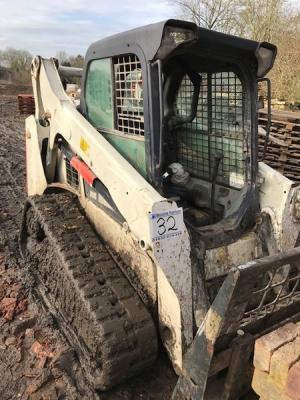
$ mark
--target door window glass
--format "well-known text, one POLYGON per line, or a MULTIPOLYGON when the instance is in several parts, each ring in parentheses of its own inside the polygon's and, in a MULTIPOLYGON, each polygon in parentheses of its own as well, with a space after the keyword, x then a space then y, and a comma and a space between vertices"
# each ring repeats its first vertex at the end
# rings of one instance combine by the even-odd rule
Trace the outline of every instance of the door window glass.
POLYGON ((114 129, 113 99, 112 88, 112 76, 111 59, 101 59, 99 60, 95 60, 90 63, 86 83, 86 93, 85 93, 87 108, 87 112, 89 121, 98 128, 114 129))

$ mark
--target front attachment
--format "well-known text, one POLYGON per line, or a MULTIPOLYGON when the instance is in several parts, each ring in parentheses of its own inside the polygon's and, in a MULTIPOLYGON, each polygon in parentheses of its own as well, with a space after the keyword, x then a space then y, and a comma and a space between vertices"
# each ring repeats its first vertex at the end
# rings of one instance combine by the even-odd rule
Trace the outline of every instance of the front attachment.
POLYGON ((251 372, 247 371, 252 363, 251 356, 256 338, 274 329, 290 320, 300 320, 300 246, 286 252, 249 262, 234 269, 226 278, 197 333, 185 357, 183 375, 179 378, 171 400, 195 400, 210 399, 208 393, 209 377, 225 369, 226 375, 223 383, 222 400, 238 399, 249 387, 251 380, 251 372))

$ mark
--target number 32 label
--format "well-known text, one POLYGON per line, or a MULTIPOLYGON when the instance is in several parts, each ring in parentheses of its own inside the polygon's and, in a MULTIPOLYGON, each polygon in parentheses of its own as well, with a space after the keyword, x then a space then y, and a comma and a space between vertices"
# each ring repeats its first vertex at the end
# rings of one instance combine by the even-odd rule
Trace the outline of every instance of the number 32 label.
POLYGON ((153 242, 172 238, 177 237, 181 235, 184 229, 183 217, 183 213, 182 208, 177 208, 164 212, 158 213, 154 213, 150 214, 151 237, 153 242))

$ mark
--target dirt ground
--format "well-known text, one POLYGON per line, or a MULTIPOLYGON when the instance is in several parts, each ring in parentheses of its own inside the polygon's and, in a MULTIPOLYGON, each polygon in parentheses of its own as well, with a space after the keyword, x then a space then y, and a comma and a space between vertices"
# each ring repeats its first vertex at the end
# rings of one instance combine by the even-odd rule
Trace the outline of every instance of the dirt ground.
MULTIPOLYGON (((18 238, 22 209, 25 198, 25 180, 24 117, 19 116, 16 99, 17 92, 30 92, 30 87, 9 87, 0 83, 0 245, 0 400, 11 400, 15 399, 28 400, 86 399, 111 400, 169 400, 177 378, 173 372, 166 357, 162 351, 159 358, 150 370, 109 392, 97 393, 89 385, 85 379, 83 371, 74 351, 61 333, 56 323, 35 294, 34 283, 28 272, 29 266, 24 263, 19 253, 18 238)), ((217 395, 216 400, 220 400, 223 396, 217 395)))

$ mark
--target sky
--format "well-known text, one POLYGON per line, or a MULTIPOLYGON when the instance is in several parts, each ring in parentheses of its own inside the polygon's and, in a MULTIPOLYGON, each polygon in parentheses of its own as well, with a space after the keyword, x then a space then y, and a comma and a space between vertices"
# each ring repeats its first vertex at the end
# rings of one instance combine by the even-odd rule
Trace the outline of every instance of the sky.
POLYGON ((54 56, 60 51, 65 51, 70 55, 85 54, 88 46, 93 42, 104 37, 136 27, 174 17, 176 16, 176 11, 167 0, 149 0, 145 1, 129 0, 36 0, 0 0, 0 50, 10 47, 27 50, 34 55, 38 54, 47 57, 54 56))

